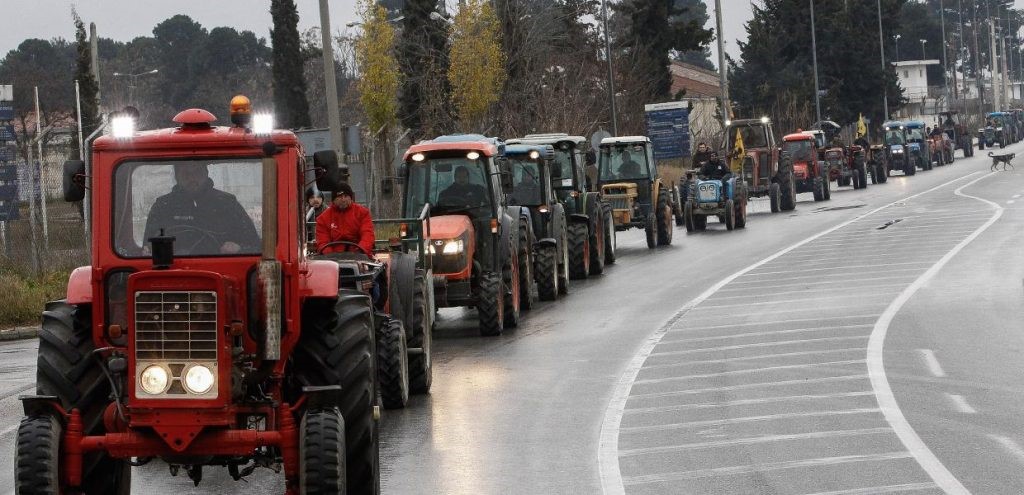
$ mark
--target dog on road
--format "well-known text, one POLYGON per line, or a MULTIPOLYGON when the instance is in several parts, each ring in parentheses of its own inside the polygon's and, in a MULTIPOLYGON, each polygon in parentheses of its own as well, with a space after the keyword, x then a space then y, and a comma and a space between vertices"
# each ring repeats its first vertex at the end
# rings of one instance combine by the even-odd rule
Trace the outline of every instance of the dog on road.
POLYGON ((996 155, 989 151, 988 156, 993 160, 989 171, 997 171, 1001 162, 1003 171, 1007 171, 1007 168, 1014 169, 1014 168, 1011 162, 1014 157, 1015 157, 1015 153, 996 155))

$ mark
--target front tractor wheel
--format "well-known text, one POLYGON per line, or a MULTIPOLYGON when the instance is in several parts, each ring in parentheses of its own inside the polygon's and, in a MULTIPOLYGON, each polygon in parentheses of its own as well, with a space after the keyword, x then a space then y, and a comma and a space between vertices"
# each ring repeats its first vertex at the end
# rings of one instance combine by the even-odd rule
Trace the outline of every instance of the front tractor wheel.
POLYGON ((645 236, 648 249, 654 249, 657 244, 657 221, 655 213, 652 208, 652 211, 649 211, 647 216, 645 219, 645 236))
POLYGON ((53 416, 32 416, 22 419, 18 429, 15 450, 15 493, 30 495, 54 495, 62 493, 59 468, 61 455, 61 440, 63 429, 60 422, 53 416))
POLYGON ((570 266, 570 277, 573 279, 585 279, 590 275, 591 251, 592 247, 590 243, 590 238, 587 225, 582 223, 572 223, 568 225, 568 239, 570 266))
POLYGON ((613 210, 609 204, 603 203, 602 209, 605 226, 605 247, 604 251, 605 255, 605 264, 608 265, 614 264, 616 260, 617 236, 617 231, 615 227, 613 210))
POLYGON ((427 300, 429 289, 426 284, 433 282, 426 280, 426 273, 421 269, 416 269, 414 278, 412 330, 407 332, 408 346, 412 348, 422 349, 422 351, 410 355, 408 359, 410 392, 420 394, 428 393, 432 383, 432 332, 433 304, 428 305, 427 300))
POLYGON ((377 332, 376 350, 377 354, 378 382, 383 405, 387 409, 400 409, 406 406, 409 396, 409 383, 408 350, 405 330, 400 320, 384 316, 384 320, 377 332))
MULTIPOLYGON (((302 331, 290 361, 295 396, 293 402, 300 395, 302 386, 327 386, 340 385, 342 393, 338 406, 344 421, 344 467, 345 493, 367 495, 376 493, 379 477, 377 421, 373 418, 376 399, 372 304, 368 295, 356 290, 342 289, 336 299, 314 299, 306 302, 302 312, 302 331)), ((304 492, 309 493, 332 493, 328 492, 304 492)))
POLYGON ((815 177, 813 180, 813 186, 812 192, 814 201, 818 202, 824 200, 824 180, 820 177, 815 177))
POLYGON ((726 201, 725 209, 724 214, 724 223, 727 231, 731 231, 735 229, 736 220, 735 211, 735 205, 734 201, 730 199, 726 201))
MULTIPOLYGON (((101 435, 106 433, 102 416, 110 401, 111 389, 108 381, 92 354, 95 349, 91 331, 91 312, 89 306, 74 306, 62 301, 48 303, 42 317, 37 366, 37 394, 58 397, 61 406, 66 410, 76 409, 80 410, 84 435, 101 435)), ((85 453, 82 468, 82 485, 77 489, 86 494, 130 494, 131 470, 126 461, 112 458, 101 452, 85 453)), ((58 492, 39 491, 35 486, 22 484, 20 475, 16 482, 16 491, 21 494, 54 493, 58 492)), ((16 465, 20 466, 23 461, 22 452, 19 446, 16 465)), ((32 456, 31 452, 25 451, 25 455, 32 456)))
POLYGON ((556 299, 558 295, 558 279, 557 248, 553 246, 544 246, 539 249, 536 256, 536 264, 535 269, 537 277, 537 281, 539 297, 542 301, 552 301, 556 299))
POLYGON ((300 423, 299 479, 299 494, 304 495, 322 495, 346 493, 346 478, 345 474, 346 458, 345 421, 337 409, 307 411, 300 423))
POLYGON ((796 207, 796 199, 797 197, 795 177, 790 172, 783 184, 780 206, 782 211, 793 211, 796 207))
POLYGON ((523 310, 529 310, 533 308, 537 299, 537 287, 534 281, 532 253, 533 239, 532 230, 528 221, 524 220, 520 222, 519 253, 519 284, 520 296, 519 294, 520 305, 523 310))
POLYGON ((778 182, 773 182, 769 187, 768 195, 769 197, 770 211, 773 213, 777 213, 781 211, 781 188, 778 182))
POLYGON ((598 209, 598 215, 590 226, 590 274, 594 275, 603 274, 606 256, 606 248, 604 224, 604 220, 598 209))

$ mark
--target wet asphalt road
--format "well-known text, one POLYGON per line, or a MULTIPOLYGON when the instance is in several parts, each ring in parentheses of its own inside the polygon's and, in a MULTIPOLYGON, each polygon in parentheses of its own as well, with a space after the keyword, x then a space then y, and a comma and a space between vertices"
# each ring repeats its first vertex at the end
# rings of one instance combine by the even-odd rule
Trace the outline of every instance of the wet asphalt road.
MULTIPOLYGON (((677 227, 673 246, 648 251, 638 230, 619 234, 619 261, 601 276, 573 285, 570 296, 527 313, 521 327, 489 340, 476 336, 473 311, 443 310, 435 336, 435 382, 431 395, 412 398, 408 409, 384 413, 381 456, 383 493, 507 494, 686 493, 957 493, 1024 493, 1024 366, 1021 300, 1024 263, 1017 255, 1023 232, 1024 172, 988 175, 987 157, 979 156, 909 178, 896 177, 864 191, 834 190, 830 202, 814 203, 804 194, 795 213, 751 215, 745 230, 728 233, 715 223, 706 234, 688 235, 677 227), (729 281, 733 275, 773 255, 778 256, 729 281), (814 235, 819 237, 779 254, 814 235)), ((0 453, 0 487, 11 487, 13 439, 21 408, 14 397, 33 386, 35 343, 0 343, 0 453)), ((157 462, 133 471, 135 493, 280 493, 282 484, 272 472, 261 472, 238 484, 213 467, 197 489, 186 477, 171 478, 157 462)))

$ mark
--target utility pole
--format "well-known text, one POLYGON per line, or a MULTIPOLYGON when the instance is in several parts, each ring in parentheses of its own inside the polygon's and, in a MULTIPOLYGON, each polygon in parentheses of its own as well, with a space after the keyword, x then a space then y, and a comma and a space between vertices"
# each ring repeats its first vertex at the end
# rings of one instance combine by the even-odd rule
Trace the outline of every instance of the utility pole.
POLYGON ((977 5, 974 3, 972 11, 972 25, 973 43, 972 66, 975 75, 978 92, 978 115, 984 113, 984 105, 985 97, 983 81, 981 71, 978 32, 979 27, 977 15, 977 5))
MULTIPOLYGON (((880 51, 880 55, 883 77, 883 81, 885 81, 885 75, 887 72, 887 68, 885 60, 884 42, 882 22, 881 0, 877 0, 879 35, 880 51)), ((887 97, 887 84, 883 84, 883 107, 884 113, 883 118, 883 122, 889 118, 889 113, 887 97)))
MULTIPOLYGON (((34 91, 36 118, 36 142, 38 153, 40 180, 39 184, 42 220, 44 243, 44 248, 49 251, 48 219, 46 199, 46 170, 42 144, 43 137, 41 121, 41 110, 39 102, 39 96, 38 87, 34 87, 34 91)), ((30 159, 30 168, 34 166, 30 159)), ((34 196, 35 192, 34 190, 30 192, 34 196)), ((35 172, 33 167, 32 173, 35 172)))
POLYGON ((96 95, 97 105, 101 100, 99 67, 98 46, 98 38, 95 23, 90 23, 90 55, 91 59, 90 64, 91 72, 96 83, 96 95))
POLYGON ((612 129, 612 135, 618 136, 616 103, 613 64, 613 59, 608 28, 608 15, 607 11, 606 0, 602 0, 602 18, 608 70, 608 86, 610 105, 612 129))
POLYGON ((1008 107, 1012 99, 1012 95, 1008 81, 1008 63, 1009 61, 1006 46, 1006 33, 1002 30, 1002 26, 1000 26, 1000 38, 1001 64, 1002 101, 1003 104, 1001 109, 1008 107))
POLYGON ((944 85, 944 96, 947 102, 947 110, 951 110, 951 106, 949 103, 950 95, 948 82, 950 75, 948 71, 947 56, 947 52, 944 13, 944 4, 943 0, 940 0, 940 14, 941 34, 942 38, 941 43, 942 61, 944 85))
POLYGON ((331 27, 329 15, 328 0, 319 0, 319 7, 322 41, 322 50, 327 107, 329 131, 333 148, 341 157, 342 143, 342 134, 340 122, 336 77, 334 68, 333 43, 331 36, 331 27))
POLYGON ((725 51, 722 23, 721 4, 721 0, 715 0, 716 18, 716 28, 719 65, 721 100, 720 109, 723 121, 730 119, 729 105, 729 96, 725 51))
POLYGON ((812 58, 814 74, 816 120, 821 122, 820 94, 816 56, 816 42, 815 25, 814 4, 814 0, 809 0, 812 33, 812 58))
POLYGON ((1001 88, 997 89, 996 82, 996 74, 998 71, 998 66, 995 58, 996 54, 996 41, 995 26, 990 21, 989 25, 990 37, 990 51, 991 55, 990 65, 991 85, 993 89, 993 107, 994 111, 998 111, 999 108, 1002 108, 1002 104, 1000 92, 1001 88))

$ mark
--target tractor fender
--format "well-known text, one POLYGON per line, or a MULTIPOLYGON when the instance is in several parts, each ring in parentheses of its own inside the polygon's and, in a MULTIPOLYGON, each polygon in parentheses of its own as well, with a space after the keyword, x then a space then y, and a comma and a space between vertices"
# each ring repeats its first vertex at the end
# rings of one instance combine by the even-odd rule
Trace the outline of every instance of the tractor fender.
POLYGON ((339 266, 336 262, 329 260, 308 260, 306 263, 306 269, 301 282, 303 291, 307 297, 322 297, 333 298, 338 296, 339 284, 339 266))
POLYGON ((580 223, 589 224, 591 220, 589 216, 585 214, 574 213, 569 215, 569 223, 580 223))
POLYGON ((549 237, 550 238, 544 238, 540 239, 535 242, 535 248, 550 247, 557 247, 557 240, 549 237))
POLYGON ((391 257, 388 285, 391 293, 390 307, 392 316, 399 318, 408 330, 413 328, 413 310, 412 303, 413 299, 416 264, 416 259, 412 255, 398 252, 391 257))
POLYGON ((88 304, 93 301, 92 282, 92 266, 83 266, 73 270, 69 277, 66 296, 67 303, 73 305, 84 304, 88 304))

